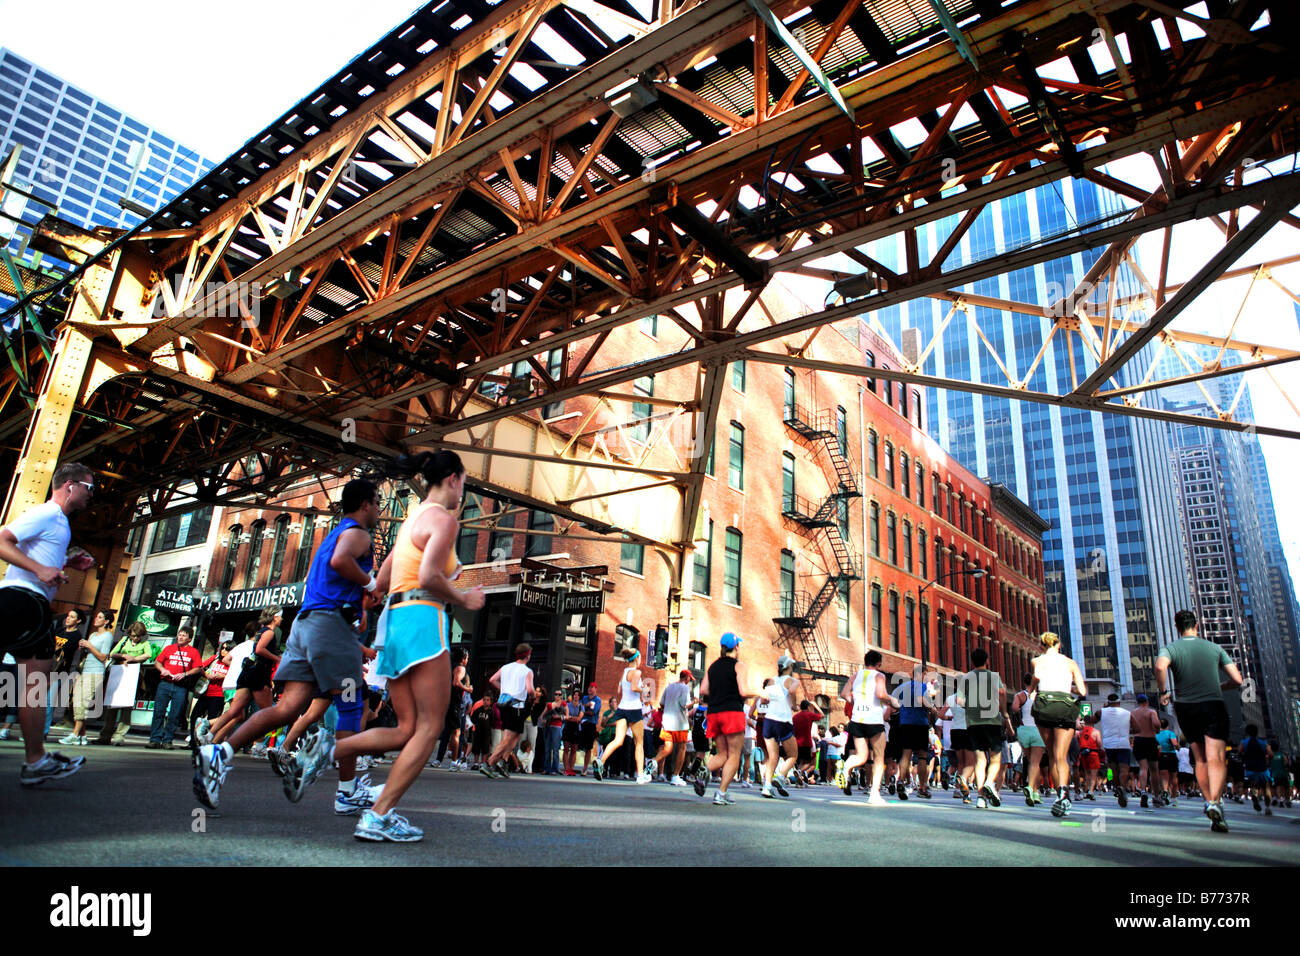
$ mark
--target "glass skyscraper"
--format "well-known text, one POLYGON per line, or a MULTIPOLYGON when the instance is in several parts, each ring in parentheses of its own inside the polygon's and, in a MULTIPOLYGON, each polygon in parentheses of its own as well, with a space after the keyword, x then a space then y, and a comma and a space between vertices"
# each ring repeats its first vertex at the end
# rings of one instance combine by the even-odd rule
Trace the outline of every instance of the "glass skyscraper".
POLYGON ((80 226, 132 227, 144 217, 119 205, 123 196, 140 209, 152 211, 169 202, 208 171, 214 163, 190 149, 6 49, 0 48, 0 158, 6 157, 15 146, 21 148, 13 185, 37 199, 10 193, 3 212, 18 219, 0 218, 0 235, 10 253, 18 258, 36 221, 49 212, 80 226))
MULTIPOLYGON (((1098 691, 1108 683, 1121 693, 1154 690, 1154 661, 1160 645, 1174 634, 1173 613, 1192 604, 1176 487, 1176 461, 1172 430, 1161 422, 948 390, 928 389, 926 425, 934 438, 978 475, 1005 485, 1052 524, 1043 541, 1050 629, 1057 631, 1098 691)), ((1034 362, 1051 328, 1051 319, 981 307, 971 308, 997 358, 959 311, 923 367, 924 373, 961 380, 1006 385, 997 361, 1001 358, 1013 378, 1023 378, 1033 368, 1029 389, 1064 395, 1096 366, 1081 347, 1058 334, 1035 367, 1034 362)), ((1113 195, 1086 181, 1065 179, 987 206, 944 264, 945 270, 989 258, 1123 214, 1124 208, 1113 195)), ((1046 306, 1072 291, 1103 250, 1099 248, 952 290, 1046 306)), ((906 328, 917 328, 926 344, 951 307, 948 302, 925 298, 873 314, 896 343, 906 328)), ((956 216, 919 229, 920 261, 925 262, 957 224, 956 216)), ((904 266, 900 237, 891 237, 869 247, 867 253, 894 271, 904 266)), ((1122 268, 1118 280, 1120 296, 1138 291, 1137 279, 1122 268)), ((1104 284, 1091 301, 1105 302, 1104 284)), ((1136 384, 1125 371, 1122 384, 1136 384)), ((1141 355, 1131 368, 1145 367, 1141 355)))

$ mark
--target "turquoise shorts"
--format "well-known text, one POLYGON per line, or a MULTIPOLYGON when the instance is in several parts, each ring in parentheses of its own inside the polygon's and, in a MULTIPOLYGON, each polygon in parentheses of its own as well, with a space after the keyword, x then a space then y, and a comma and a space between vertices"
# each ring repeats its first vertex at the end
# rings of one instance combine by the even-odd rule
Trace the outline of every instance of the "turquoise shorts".
POLYGON ((1023 749, 1027 749, 1033 747, 1045 747, 1045 744, 1036 726, 1021 725, 1016 732, 1017 739, 1023 749))
POLYGON ((377 676, 392 679, 400 676, 416 665, 449 653, 449 630, 446 613, 439 604, 410 601, 386 610, 386 631, 383 646, 379 651, 374 672, 377 676))

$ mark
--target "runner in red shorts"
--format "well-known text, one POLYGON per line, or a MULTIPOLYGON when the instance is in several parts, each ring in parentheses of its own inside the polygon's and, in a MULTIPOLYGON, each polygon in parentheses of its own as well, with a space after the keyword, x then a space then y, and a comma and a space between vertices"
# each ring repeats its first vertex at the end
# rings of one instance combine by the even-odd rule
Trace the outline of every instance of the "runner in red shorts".
POLYGON ((737 771, 742 751, 745 728, 744 703, 746 698, 756 696, 758 692, 751 687, 746 665, 738 660, 738 648, 743 640, 729 631, 720 638, 721 656, 709 667, 701 687, 701 694, 708 702, 706 735, 715 742, 717 752, 709 757, 705 765, 696 776, 695 787, 697 795, 704 796, 712 772, 721 769, 721 780, 713 801, 714 805, 728 805, 736 802, 726 792, 737 771))
POLYGON ((1077 738, 1079 745, 1078 768, 1083 772, 1085 780, 1085 800, 1095 800, 1098 774, 1101 767, 1101 738, 1097 729, 1085 718, 1081 718, 1077 738))

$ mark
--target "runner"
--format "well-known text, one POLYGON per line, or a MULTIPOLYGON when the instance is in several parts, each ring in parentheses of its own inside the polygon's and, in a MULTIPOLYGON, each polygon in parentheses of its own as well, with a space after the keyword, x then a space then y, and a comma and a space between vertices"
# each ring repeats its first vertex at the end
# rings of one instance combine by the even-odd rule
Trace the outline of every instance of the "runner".
POLYGON ((1036 725, 1043 734, 1047 754, 1052 758, 1053 775, 1058 788, 1057 797, 1051 811, 1054 817, 1066 816, 1072 807, 1067 795, 1070 783, 1069 750, 1074 737, 1079 713, 1078 702, 1070 691, 1076 687, 1080 697, 1087 697, 1086 684, 1078 665, 1060 652, 1059 637, 1053 632, 1045 632, 1038 638, 1045 652, 1031 661, 1033 678, 1030 690, 1037 693, 1032 712, 1036 725))
POLYGON ((434 766, 439 767, 449 749, 452 755, 450 766, 452 770, 463 769, 459 758, 461 733, 463 720, 463 707, 466 695, 472 695, 473 688, 468 679, 469 653, 462 647, 453 647, 451 653, 452 674, 448 708, 434 766))
POLYGON ((1180 795, 1191 796, 1195 780, 1195 776, 1191 760, 1191 752, 1190 747, 1185 740, 1180 740, 1180 746, 1178 750, 1178 782, 1180 795))
POLYGON ((1001 806, 1000 796, 993 783, 1000 769, 1002 755, 1003 727, 1010 731, 1010 720, 1006 712, 1006 692, 998 674, 987 669, 988 655, 984 649, 976 648, 970 655, 972 670, 963 675, 959 682, 957 703, 965 708, 970 743, 975 753, 974 783, 978 794, 976 804, 977 809, 1001 806))
MULTIPOLYGON (((1138 761, 1139 773, 1140 807, 1145 809, 1149 807, 1150 793, 1159 783, 1159 758, 1160 748, 1156 738, 1160 728, 1159 716, 1154 709, 1149 706, 1147 694, 1138 694, 1136 708, 1132 713, 1133 739, 1133 756, 1138 761)), ((1156 800, 1156 805, 1160 806, 1160 801, 1156 800)))
POLYGON ((1271 747, 1258 736, 1258 725, 1250 724, 1245 727, 1246 734, 1241 743, 1247 791, 1251 798, 1254 809, 1259 812, 1263 809, 1266 815, 1272 816, 1271 802, 1272 796, 1269 768, 1274 755, 1271 747), (1264 802, 1261 808, 1261 794, 1264 802))
POLYGON ((579 731, 579 747, 584 759, 582 777, 591 773, 602 704, 596 682, 590 682, 586 695, 581 698, 583 713, 579 731))
POLYGON ((641 731, 644 718, 641 697, 641 671, 634 665, 640 658, 640 651, 634 648, 624 651, 623 657, 626 665, 620 678, 618 704, 614 715, 615 725, 614 738, 592 767, 596 781, 601 781, 604 775, 603 769, 609 765, 611 755, 619 750, 626 736, 631 735, 635 753, 634 765, 637 785, 649 783, 653 776, 644 769, 644 737, 641 731))
POLYGON ((1040 762, 1045 749, 1045 744, 1032 716, 1032 708, 1036 695, 1031 689, 1033 674, 1024 674, 1022 681, 1022 688, 1013 700, 1012 710, 1020 715, 1020 724, 1016 731, 1017 739, 1022 748, 1026 765, 1026 778, 1023 788, 1026 804, 1031 807, 1042 802, 1039 794, 1040 762))
POLYGON ((1161 731, 1155 736, 1160 747, 1159 766, 1161 789, 1161 801, 1170 806, 1177 806, 1178 784, 1178 758, 1177 754, 1178 736, 1170 728, 1170 724, 1167 718, 1161 717, 1160 722, 1161 731))
POLYGON ((696 794, 703 797, 711 772, 721 770, 721 780, 713 801, 713 805, 731 805, 736 801, 726 792, 739 766, 744 730, 744 703, 746 698, 756 696, 756 690, 751 687, 746 665, 738 660, 738 649, 743 639, 728 631, 720 638, 721 656, 710 665, 701 686, 701 694, 708 699, 707 736, 715 742, 718 751, 707 759, 705 767, 695 778, 696 794))
MULTIPOLYGON (((512 755, 523 732, 525 708, 531 705, 534 698, 533 672, 528 665, 531 655, 531 645, 522 642, 515 649, 515 661, 502 667, 489 678, 489 683, 499 691, 497 705, 502 721, 502 738, 479 772, 490 779, 494 774, 503 779, 509 779, 508 758, 512 755)), ((561 694, 558 709, 562 719, 564 705, 561 694)))
POLYGON ((761 794, 764 798, 773 798, 773 788, 783 797, 789 797, 787 775, 795 765, 798 755, 791 696, 798 688, 798 680, 793 676, 794 658, 784 654, 777 660, 778 676, 764 684, 761 694, 767 703, 762 736, 765 742, 766 756, 763 767, 763 783, 761 794))
POLYGON ((53 615, 49 604, 66 578, 64 567, 85 572, 95 565, 92 557, 83 551, 69 558, 71 532, 68 517, 88 508, 95 489, 93 473, 83 464, 71 462, 60 465, 53 474, 51 500, 31 509, 0 530, 0 560, 9 565, 0 586, 0 619, 6 623, 0 638, 0 652, 13 655, 18 673, 18 686, 23 688, 16 705, 26 757, 19 776, 21 786, 32 786, 74 774, 84 765, 85 757, 67 758, 43 749, 48 684, 55 654, 53 615))
POLYGON ((1163 706, 1173 698, 1167 690, 1169 674, 1173 675, 1179 693, 1174 708, 1177 721, 1194 754, 1196 776, 1206 803, 1204 811, 1214 832, 1228 832, 1221 801, 1226 770, 1225 749, 1229 725, 1228 713, 1222 697, 1222 690, 1242 686, 1242 675, 1221 646, 1197 637, 1197 617, 1190 611, 1180 610, 1175 616, 1175 625, 1179 632, 1179 639, 1162 648, 1156 662, 1156 675, 1163 706), (1220 670, 1227 673, 1228 681, 1220 682, 1220 670))
POLYGON ((975 756, 970 740, 965 710, 957 701, 957 693, 955 691, 945 699, 945 707, 941 715, 942 719, 950 723, 950 766, 953 767, 954 799, 960 797, 965 804, 971 804, 971 786, 974 776, 975 756))
MULTIPOLYGON (((927 714, 929 707, 927 685, 919 679, 922 675, 919 663, 914 669, 912 679, 899 685, 894 694, 902 703, 899 717, 900 745, 899 765, 901 770, 898 784, 901 789, 911 777, 912 755, 916 754, 923 762, 928 755, 929 745, 928 735, 929 725, 927 714)), ((924 799, 931 799, 928 783, 928 760, 918 775, 916 795, 924 799)), ((906 800, 906 790, 900 798, 906 800)))
POLYGON ((814 779, 814 758, 816 747, 814 735, 819 729, 817 723, 824 713, 810 700, 806 699, 800 702, 799 711, 793 715, 792 724, 797 748, 798 768, 795 772, 798 785, 802 788, 810 780, 814 779))
POLYGON ((761 786, 762 780, 760 768, 766 761, 765 747, 759 744, 757 711, 758 699, 746 702, 745 713, 746 723, 740 774, 742 787, 751 790, 756 777, 761 786))
POLYGON ((1291 780, 1287 765, 1286 756, 1281 752, 1279 742, 1274 740, 1273 747, 1273 759, 1270 774, 1276 799, 1282 801, 1285 807, 1291 808, 1291 780))
POLYGON ((1095 726, 1085 718, 1081 718, 1080 725, 1076 737, 1079 747, 1078 767, 1084 778, 1084 799, 1096 801, 1095 791, 1098 785, 1097 779, 1101 766, 1101 737, 1095 726))
MULTIPOLYGON (((243 719, 250 701, 256 703, 259 713, 272 707, 272 675, 280 660, 275 643, 275 629, 282 617, 279 609, 271 608, 263 611, 258 621, 249 621, 245 626, 245 634, 252 642, 252 650, 240 661, 240 670, 236 678, 236 694, 222 715, 213 721, 201 720, 196 725, 195 751, 201 745, 220 743, 229 737, 243 719)), ((278 770, 278 764, 273 762, 273 768, 278 770)))
POLYGON ((660 734, 662 744, 654 759, 657 772, 666 773, 672 786, 685 787, 689 785, 681 776, 681 770, 686 754, 686 745, 690 731, 690 707, 693 673, 684 667, 679 673, 679 681, 666 686, 661 702, 663 716, 660 734))
POLYGON ((864 655, 864 665, 845 686, 840 698, 845 704, 845 711, 849 719, 846 730, 854 752, 847 759, 841 772, 843 781, 842 789, 845 795, 852 795, 851 773, 868 762, 868 746, 873 751, 872 778, 867 804, 871 806, 885 806, 888 802, 880 795, 880 786, 884 773, 885 719, 884 706, 901 709, 901 701, 889 695, 885 676, 876 669, 883 659, 879 651, 871 650, 864 655))
POLYGON ((1131 714, 1121 706, 1118 694, 1111 693, 1100 713, 1102 744, 1108 763, 1114 771, 1115 793, 1120 808, 1127 807, 1127 793, 1132 742, 1131 733, 1131 714))
MULTIPOLYGON (((373 565, 370 531, 378 522, 379 508, 376 485, 366 479, 353 479, 344 486, 341 498, 342 521, 324 540, 311 561, 300 610, 293 624, 287 646, 275 672, 275 679, 284 682, 284 692, 276 704, 260 710, 233 730, 225 741, 199 747, 199 766, 193 780, 194 795, 206 806, 215 810, 235 752, 273 730, 290 725, 310 706, 312 699, 325 692, 340 693, 346 688, 358 696, 363 692, 362 648, 348 618, 359 612, 362 594, 383 592, 388 578, 383 569, 378 580, 369 575, 373 565)), ((322 746, 332 744, 332 735, 323 729, 309 739, 297 757, 295 770, 284 775, 285 793, 292 801, 301 797, 302 787, 330 763, 317 767, 306 782, 298 772, 305 754, 312 765, 319 763, 322 746)), ((274 636, 273 628, 264 628, 257 645, 266 646, 274 636)))

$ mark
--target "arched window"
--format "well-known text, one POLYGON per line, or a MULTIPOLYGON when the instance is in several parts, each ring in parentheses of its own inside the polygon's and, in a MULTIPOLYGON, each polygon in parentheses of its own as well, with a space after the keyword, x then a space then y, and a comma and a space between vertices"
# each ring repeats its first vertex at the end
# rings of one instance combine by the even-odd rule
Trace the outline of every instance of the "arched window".
POLYGON ((885 457, 884 472, 885 470, 885 483, 891 488, 895 488, 894 469, 894 449, 892 443, 886 442, 884 447, 885 457))
POLYGON ((251 538, 249 545, 249 550, 244 577, 244 588, 255 587, 257 576, 260 570, 263 540, 263 535, 266 525, 265 520, 259 519, 252 523, 250 530, 251 538))
POLYGON ((243 531, 242 525, 236 524, 229 527, 226 563, 222 578, 222 589, 228 589, 232 586, 237 567, 238 555, 240 548, 240 541, 243 531))
POLYGON ((877 433, 872 429, 868 435, 868 469, 870 476, 874 478, 878 477, 878 446, 879 442, 877 433))
POLYGON ((919 656, 915 638, 915 601, 909 594, 905 601, 905 612, 904 619, 906 644, 904 653, 910 656, 919 656))
POLYGON ((279 582, 288 541, 288 531, 290 518, 289 514, 281 514, 275 520, 275 535, 268 584, 275 584, 279 582))
POLYGON ((314 543, 316 517, 314 513, 304 516, 300 533, 294 571, 294 581, 304 581, 308 572, 313 551, 314 543))
POLYGON ((909 458, 906 453, 900 450, 899 457, 899 470, 901 482, 901 493, 904 498, 910 499, 911 495, 910 475, 911 475, 909 458))

